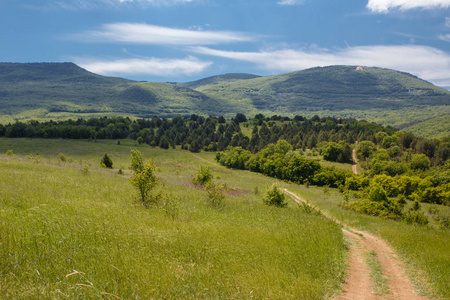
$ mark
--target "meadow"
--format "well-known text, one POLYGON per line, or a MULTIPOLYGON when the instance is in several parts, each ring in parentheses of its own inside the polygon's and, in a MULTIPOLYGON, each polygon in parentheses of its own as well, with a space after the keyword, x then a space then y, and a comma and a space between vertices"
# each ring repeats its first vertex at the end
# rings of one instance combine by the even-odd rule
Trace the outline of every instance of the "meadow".
POLYGON ((292 200, 286 208, 269 207, 262 202, 263 194, 275 180, 253 173, 227 169, 215 163, 213 153, 194 154, 179 150, 165 150, 137 144, 130 140, 104 140, 95 142, 66 140, 18 139, 0 138, 0 299, 181 299, 327 299, 338 293, 344 280, 347 254, 345 242, 339 225, 322 216, 302 212, 292 200), (136 192, 129 182, 130 149, 138 148, 146 158, 152 158, 158 167, 159 189, 168 194, 172 202, 172 208, 169 212, 163 205, 142 206, 136 199, 136 192), (227 185, 225 204, 221 207, 212 207, 205 202, 207 192, 191 183, 200 166, 209 166, 216 182, 227 185), (114 162, 113 169, 100 168, 100 160, 106 152, 114 162), (12 149, 12 155, 4 154, 12 149))

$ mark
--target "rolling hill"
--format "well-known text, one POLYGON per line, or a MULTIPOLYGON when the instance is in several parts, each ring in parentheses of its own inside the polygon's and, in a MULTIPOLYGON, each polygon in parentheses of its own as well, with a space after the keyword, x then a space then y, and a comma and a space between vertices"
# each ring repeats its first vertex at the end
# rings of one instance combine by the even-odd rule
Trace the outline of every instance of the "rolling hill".
POLYGON ((214 85, 242 80, 252 79, 262 77, 258 75, 257 75, 238 73, 231 73, 227 74, 214 76, 209 77, 195 81, 184 83, 178 83, 178 85, 186 87, 193 89, 198 89, 203 88, 214 85))
MULTIPOLYGON (((139 82, 124 79, 101 76, 87 71, 72 63, 34 63, 28 64, 0 63, 0 123, 11 122, 15 119, 50 119, 115 115, 120 115, 141 117, 185 115, 195 114, 234 116, 238 111, 251 117, 260 112, 269 116, 275 114, 291 116, 298 115, 311 116, 316 114, 320 116, 348 117, 359 118, 404 128, 415 125, 414 130, 417 134, 419 124, 425 121, 429 124, 436 124, 435 118, 442 118, 450 113, 450 92, 435 86, 410 74, 391 70, 371 67, 339 66, 320 67, 278 75, 262 77, 248 74, 228 74, 210 77, 191 82, 175 84, 171 83, 139 82)), ((427 126, 426 135, 448 136, 450 129, 446 124, 436 132, 433 126, 427 126)))

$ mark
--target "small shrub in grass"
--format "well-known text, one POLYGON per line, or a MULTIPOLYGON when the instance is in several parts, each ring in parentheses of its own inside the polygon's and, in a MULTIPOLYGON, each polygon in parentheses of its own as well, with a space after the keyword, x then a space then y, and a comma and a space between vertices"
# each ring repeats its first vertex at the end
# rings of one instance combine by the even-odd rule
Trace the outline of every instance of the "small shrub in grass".
POLYGON ((156 167, 152 160, 150 159, 145 162, 145 163, 142 171, 138 172, 134 171, 130 180, 132 185, 136 187, 138 191, 139 195, 138 197, 141 203, 145 206, 147 206, 156 201, 152 198, 150 194, 151 190, 155 187, 157 183, 157 179, 154 174, 156 167))
POLYGON ((321 213, 319 209, 318 209, 314 206, 312 206, 304 202, 300 202, 302 203, 298 204, 299 207, 304 213, 309 214, 316 215, 320 215, 321 213))
POLYGON ((118 173, 120 175, 124 175, 124 173, 122 169, 123 168, 119 168, 118 173))
POLYGON ((213 176, 211 172, 210 171, 209 167, 201 166, 197 173, 197 175, 193 178, 192 182, 196 185, 199 185, 206 186, 206 184, 212 180, 213 176))
POLYGON ((180 205, 178 198, 166 193, 161 193, 158 198, 159 198, 158 201, 160 204, 161 209, 165 212, 166 216, 167 216, 172 219, 176 219, 179 215, 180 205))
POLYGON ((437 215, 432 218, 438 223, 437 229, 450 229, 450 219, 448 216, 438 215, 437 215))
POLYGON ((413 211, 409 211, 403 215, 403 218, 406 223, 411 224, 417 224, 423 226, 427 225, 429 222, 427 217, 421 212, 412 210, 413 211))
POLYGON ((100 163, 101 166, 103 167, 103 166, 107 168, 111 168, 113 167, 113 163, 110 157, 105 153, 100 163))
POLYGON ((263 198, 264 203, 268 205, 271 205, 279 207, 284 207, 288 205, 285 201, 285 195, 276 184, 273 184, 268 190, 263 198))
POLYGON ((224 191, 225 189, 223 185, 215 183, 211 181, 208 181, 205 186, 205 187, 207 194, 207 204, 208 204, 213 207, 223 207, 224 205, 225 195, 224 191))
POLYGON ((5 155, 8 156, 12 156, 13 155, 13 151, 14 150, 10 149, 6 151, 5 155))
POLYGON ((58 157, 61 162, 66 162, 68 159, 65 154, 61 153, 60 154, 59 152, 58 157))
POLYGON ((83 165, 85 166, 81 168, 81 172, 85 175, 87 175, 89 172, 89 166, 86 164, 83 165))

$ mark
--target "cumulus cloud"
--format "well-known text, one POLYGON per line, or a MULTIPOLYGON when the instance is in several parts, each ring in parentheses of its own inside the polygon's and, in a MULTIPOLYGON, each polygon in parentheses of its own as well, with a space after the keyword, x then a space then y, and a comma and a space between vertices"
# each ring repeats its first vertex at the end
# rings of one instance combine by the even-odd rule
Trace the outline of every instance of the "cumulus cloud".
POLYGON ((374 66, 393 69, 408 72, 434 83, 439 86, 450 87, 450 54, 432 47, 408 45, 409 46, 368 46, 350 47, 342 49, 333 50, 320 48, 304 49, 287 49, 272 51, 248 52, 238 52, 217 50, 206 47, 197 47, 190 49, 196 53, 226 58, 248 62, 256 64, 260 68, 272 72, 286 72, 305 69, 318 66, 341 65, 351 65, 374 66))
POLYGON ((304 2, 304 0, 282 0, 276 3, 280 5, 285 5, 287 6, 303 4, 304 2))
POLYGON ((450 7, 450 0, 369 0, 367 6, 370 11, 378 13, 386 13, 393 9, 407 10, 419 8, 428 9, 446 8, 450 7))
POLYGON ((148 75, 166 77, 185 75, 191 75, 200 73, 213 64, 209 61, 203 61, 191 56, 184 59, 166 59, 154 58, 132 59, 105 60, 85 59, 77 59, 76 63, 82 67, 94 73, 110 76, 135 75, 148 75))
POLYGON ((251 41, 253 38, 243 33, 228 31, 204 31, 180 29, 164 27, 139 23, 114 23, 103 25, 102 29, 97 31, 88 31, 81 34, 73 35, 70 37, 80 41, 93 42, 117 42, 124 43, 147 44, 174 45, 211 45, 227 43, 251 41))

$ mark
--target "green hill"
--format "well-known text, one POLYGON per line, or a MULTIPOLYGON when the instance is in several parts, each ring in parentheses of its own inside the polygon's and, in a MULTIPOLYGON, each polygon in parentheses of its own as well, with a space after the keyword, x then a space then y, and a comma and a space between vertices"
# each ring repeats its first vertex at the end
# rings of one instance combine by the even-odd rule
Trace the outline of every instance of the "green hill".
POLYGON ((145 117, 156 115, 167 116, 196 113, 205 114, 226 113, 220 102, 191 89, 168 83, 153 83, 139 82, 118 78, 114 78, 97 75, 89 72, 72 63, 37 63, 27 64, 1 63, 0 68, 0 120, 33 118, 42 119, 76 116, 115 115, 125 115, 145 117))
POLYGON ((191 88, 200 90, 205 88, 209 86, 223 83, 239 81, 240 80, 244 80, 257 78, 261 77, 261 76, 249 74, 237 73, 230 73, 228 74, 220 75, 209 77, 195 81, 184 83, 178 83, 178 85, 191 88))
MULTIPOLYGON (((12 122, 16 119, 59 119, 64 118, 121 115, 127 116, 148 117, 155 115, 166 117, 192 114, 233 116, 239 112, 251 117, 261 112, 267 116, 275 114, 290 116, 299 115, 310 117, 314 115, 361 119, 399 127, 405 129, 418 123, 413 129, 416 134, 420 134, 421 122, 450 114, 450 92, 435 86, 410 74, 386 69, 369 67, 341 66, 320 67, 280 75, 263 77, 247 74, 225 74, 183 84, 139 82, 118 78, 105 77, 91 73, 72 63, 36 63, 30 64, 0 63, 0 123, 12 122)), ((444 123, 440 126, 434 122, 427 122, 426 135, 430 137, 437 136, 446 136, 450 131, 450 125, 444 123)))
POLYGON ((327 110, 332 111, 353 110, 388 109, 397 109, 414 106, 427 105, 450 105, 450 92, 437 87, 410 74, 379 68, 364 68, 360 70, 351 66, 329 66, 331 67, 316 68, 274 76, 253 79, 215 85, 202 89, 203 93, 215 98, 221 98, 240 103, 249 109, 267 110, 279 113, 288 113, 306 111, 316 111, 327 110))

